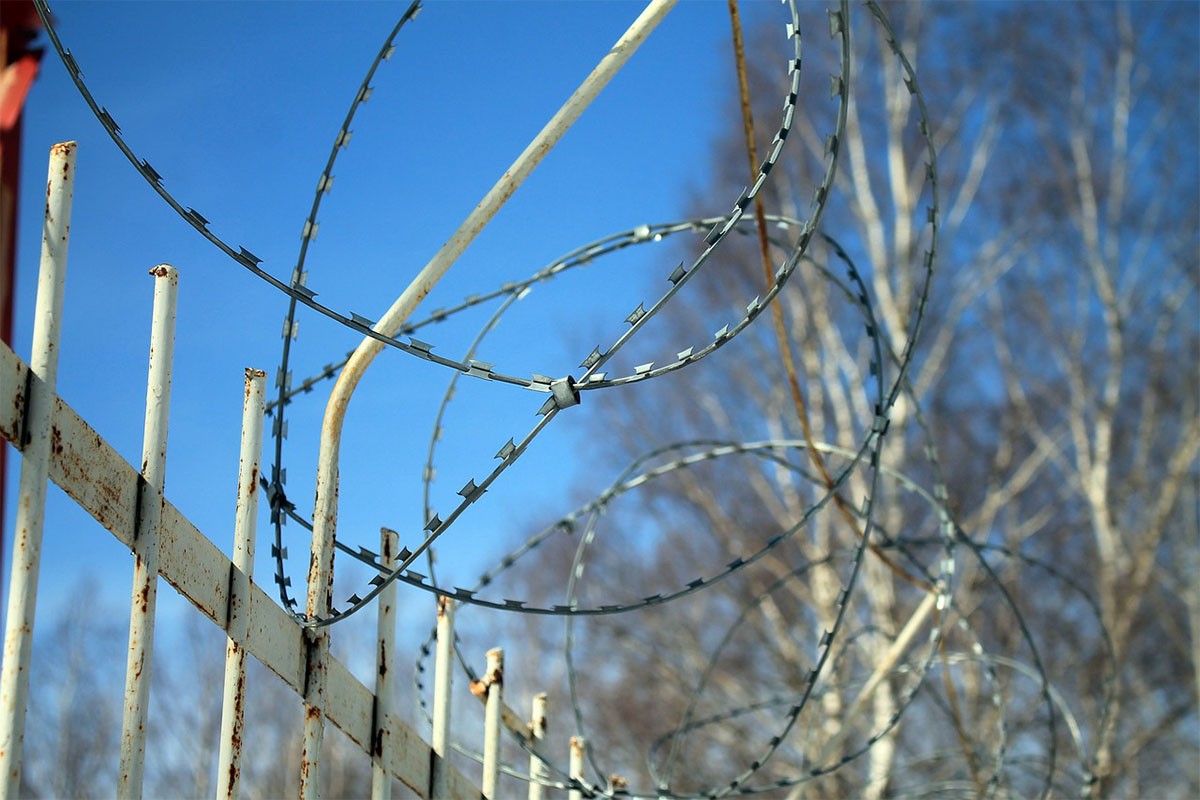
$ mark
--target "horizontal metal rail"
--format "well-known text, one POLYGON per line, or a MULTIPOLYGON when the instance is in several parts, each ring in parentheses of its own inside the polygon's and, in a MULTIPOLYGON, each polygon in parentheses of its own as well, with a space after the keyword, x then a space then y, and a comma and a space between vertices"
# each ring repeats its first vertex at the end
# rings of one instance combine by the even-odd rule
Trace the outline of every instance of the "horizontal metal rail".
MULTIPOLYGON (((43 402, 50 393, 53 448, 49 468, 49 478, 125 546, 132 550, 137 511, 139 474, 126 460, 58 396, 48 392, 46 386, 8 346, 0 342, 0 436, 21 451, 25 445, 22 434, 28 392, 43 402)), ((228 608, 231 561, 167 500, 163 503, 158 553, 160 574, 218 627, 229 632, 228 608)), ((299 695, 303 692, 306 660, 303 628, 256 585, 250 586, 247 632, 241 645, 299 695)), ((370 753, 375 728, 373 694, 341 662, 330 656, 327 661, 327 717, 368 757, 370 753)), ((393 744, 385 752, 384 768, 423 798, 430 783, 431 747, 409 726, 390 714, 384 719, 393 744)), ((445 799, 479 798, 479 789, 457 770, 446 764, 445 799)))

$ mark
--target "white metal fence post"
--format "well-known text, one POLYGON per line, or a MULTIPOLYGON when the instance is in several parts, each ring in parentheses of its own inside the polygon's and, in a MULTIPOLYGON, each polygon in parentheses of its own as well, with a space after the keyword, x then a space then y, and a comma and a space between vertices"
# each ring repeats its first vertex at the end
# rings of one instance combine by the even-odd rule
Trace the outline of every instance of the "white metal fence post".
POLYGON ((232 569, 230 575, 223 701, 216 797, 231 799, 237 796, 244 722, 246 643, 250 630, 250 604, 255 545, 259 478, 262 447, 266 372, 247 368, 245 372, 245 384, 232 569))
MULTIPOLYGON (((584 737, 575 736, 570 738, 569 776, 575 785, 583 786, 585 759, 586 741, 584 737)), ((568 794, 569 800, 583 800, 583 792, 577 788, 571 788, 568 794)))
MULTIPOLYGON (((391 713, 393 705, 394 648, 397 583, 393 581, 381 593, 378 599, 377 638, 378 642, 374 716, 375 722, 375 732, 372 744, 372 800, 390 800, 391 794, 392 778, 385 766, 386 762, 385 754, 391 745, 391 733, 386 723, 387 716, 391 713)), ((383 527, 381 531, 381 560, 384 567, 394 569, 398 563, 399 539, 397 532, 383 527)))
POLYGON ((483 770, 481 784, 481 794, 489 800, 496 799, 500 772, 500 743, 503 702, 503 649, 493 648, 487 652, 487 668, 479 689, 486 693, 485 720, 485 731, 483 755, 483 770))
MULTIPOLYGON (((304 800, 317 800, 319 796, 319 772, 326 708, 326 681, 328 669, 329 631, 327 627, 305 628, 304 637, 306 649, 305 687, 304 695, 305 719, 300 771, 300 797, 304 800)), ((307 612, 310 618, 325 617, 330 611, 333 576, 333 555, 331 546, 321 553, 315 548, 309 571, 307 612)))
POLYGON ((121 720, 121 756, 116 793, 121 798, 140 798, 145 767, 146 723, 150 708, 150 665, 154 657, 154 625, 158 583, 158 530, 162 517, 162 494, 167 465, 167 430, 170 411, 170 373, 175 351, 175 307, 179 294, 179 274, 172 265, 160 264, 149 272, 155 278, 154 311, 150 332, 150 365, 146 388, 145 425, 142 440, 142 476, 137 519, 133 532, 133 589, 130 604, 130 640, 125 673, 125 713, 121 720))
POLYGON ((448 763, 450 732, 451 690, 453 675, 454 603, 449 598, 439 595, 438 602, 437 636, 435 658, 433 714, 431 742, 432 758, 429 795, 430 800, 441 800, 448 794, 448 763))
POLYGON ((42 539, 47 478, 52 444, 52 419, 75 170, 76 142, 56 143, 50 151, 47 185, 47 196, 30 363, 31 370, 43 383, 45 390, 26 395, 25 433, 28 443, 24 450, 18 488, 17 514, 13 542, 3 664, 0 670, 0 767, 5 797, 16 797, 19 792, 30 662, 42 539))
MULTIPOLYGON (((538 749, 544 746, 547 728, 548 699, 546 693, 539 693, 533 698, 530 726, 532 749, 538 749)), ((538 756, 530 754, 530 778, 528 800, 543 800, 545 793, 543 782, 549 779, 548 766, 538 756)))
POLYGON ((178 283, 178 273, 171 265, 161 264, 151 270, 155 285, 143 442, 139 506, 133 534, 135 560, 130 614, 129 641, 117 795, 123 798, 140 798, 142 791, 149 700, 159 555, 158 535, 162 509, 178 283))

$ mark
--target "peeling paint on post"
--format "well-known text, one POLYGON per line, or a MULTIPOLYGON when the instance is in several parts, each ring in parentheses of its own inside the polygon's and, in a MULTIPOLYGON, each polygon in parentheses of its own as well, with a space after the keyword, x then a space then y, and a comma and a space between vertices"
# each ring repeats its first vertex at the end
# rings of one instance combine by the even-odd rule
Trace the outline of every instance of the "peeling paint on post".
POLYGON ((323 740, 326 693, 327 660, 329 648, 329 631, 324 628, 307 628, 304 633, 306 648, 305 724, 300 769, 300 797, 304 800, 316 800, 320 797, 318 785, 320 758, 323 740))
POLYGON ((50 150, 46 204, 30 364, 32 372, 45 384, 29 398, 23 427, 29 442, 24 448, 19 480, 7 612, 3 663, 0 669, 0 779, 4 797, 18 797, 25 719, 47 482, 51 451, 53 409, 75 169, 76 142, 55 144, 50 150))
POLYGON ((231 800, 237 796, 244 721, 247 641, 250 634, 250 604, 255 545, 259 479, 263 432, 266 371, 246 368, 233 558, 229 579, 224 688, 216 798, 231 800))

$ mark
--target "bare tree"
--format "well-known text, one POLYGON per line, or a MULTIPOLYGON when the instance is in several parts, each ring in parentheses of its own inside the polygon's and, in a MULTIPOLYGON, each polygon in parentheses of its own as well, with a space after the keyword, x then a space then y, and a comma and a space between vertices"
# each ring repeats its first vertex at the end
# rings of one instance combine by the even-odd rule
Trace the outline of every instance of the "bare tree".
MULTIPOLYGON (((905 4, 851 14, 852 66, 837 178, 808 258, 779 297, 781 339, 766 316, 711 360, 612 397, 605 431, 614 465, 671 442, 777 440, 793 444, 708 458, 708 442, 665 452, 612 494, 584 557, 578 539, 548 544, 529 578, 549 598, 580 573, 577 604, 633 603, 704 577, 705 590, 637 612, 570 624, 580 730, 596 742, 596 777, 623 770, 670 791, 774 789, 765 796, 984 795, 997 785, 1018 796, 1085 791, 1097 797, 1196 793, 1198 622, 1197 494, 1200 442, 1198 296, 1197 15, 1194 5, 958 6, 905 4), (877 419, 874 373, 893 375, 913 348, 875 460, 852 461, 877 419), (952 580, 951 601, 931 611, 938 579, 952 580), (837 630, 826 664, 820 661, 825 632, 837 630), (752 565, 733 571, 721 566, 763 552, 752 565), (954 546, 941 537, 946 514, 954 521, 954 546), (874 330, 887 364, 873 363, 874 330), (698 462, 684 470, 668 466, 691 455, 698 462), (927 293, 931 250, 937 274, 927 293)), ((715 328, 766 288, 758 249, 749 235, 676 302, 658 348, 715 328)), ((839 104, 818 102, 814 77, 767 199, 767 214, 803 218, 828 157, 839 104)), ((747 183, 746 140, 731 114, 730 136, 716 146, 711 184, 695 200, 699 217, 724 213, 712 203, 747 183)), ((779 90, 774 28, 753 39, 750 82, 760 137, 771 134, 779 90)), ((824 22, 806 16, 806 69, 823 81, 840 70, 836 44, 816 41, 824 22)), ((777 267, 786 250, 772 244, 767 263, 777 267)))
MULTIPOLYGON (((1036 521, 1037 505, 1026 502, 1008 540, 1018 531, 1056 554, 1071 552, 1098 600, 1119 673, 1106 729, 1096 731, 1098 791, 1138 794, 1170 775, 1195 792, 1194 737, 1188 742, 1186 720, 1195 720, 1196 632, 1196 490, 1200 432, 1196 367, 1200 346, 1196 323, 1199 200, 1195 162, 1197 75, 1194 7, 1080 6, 1035 30, 1008 20, 1003 28, 1027 62, 1041 65, 1014 83, 1014 110, 1025 112, 1018 140, 1031 145, 1013 162, 1035 176, 1022 196, 1009 195, 1012 219, 1039 243, 1034 264, 1041 281, 1010 282, 988 298, 988 313, 1005 382, 1006 412, 1025 440, 1024 447, 1044 452, 1060 512, 1072 515, 1070 527, 1058 520, 1036 521), (1064 41, 1067 25, 1079 33, 1064 41)), ((994 527, 1003 496, 980 509, 975 521, 984 531, 994 527)))
MULTIPOLYGON (((38 640, 34 660, 41 665, 32 676, 21 792, 26 797, 81 797, 104 796, 115 786, 121 710, 121 668, 116 664, 123 653, 120 628, 82 604, 69 604, 38 640)), ((80 596, 94 596, 98 588, 93 580, 79 585, 80 596)))

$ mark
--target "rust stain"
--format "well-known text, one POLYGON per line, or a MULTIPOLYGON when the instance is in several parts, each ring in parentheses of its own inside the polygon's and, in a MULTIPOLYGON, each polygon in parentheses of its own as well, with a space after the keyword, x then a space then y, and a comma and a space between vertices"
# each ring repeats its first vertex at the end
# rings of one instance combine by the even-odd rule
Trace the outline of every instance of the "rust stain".
POLYGON ((56 426, 51 426, 51 450, 54 455, 61 457, 64 451, 61 430, 56 426))
POLYGON ((471 694, 477 697, 482 697, 486 695, 488 687, 487 681, 483 679, 470 681, 469 687, 471 694))
POLYGON ((231 735, 231 743, 233 755, 229 768, 229 786, 234 787, 240 775, 240 757, 243 741, 243 722, 245 699, 245 690, 246 674, 243 666, 238 672, 234 702, 234 723, 231 735))
POLYGON ((159 265, 149 270, 149 274, 158 278, 163 278, 168 277, 169 271, 166 265, 159 265))
POLYGON ((233 698, 234 718, 233 734, 229 738, 236 757, 241 757, 241 736, 242 722, 246 709, 246 671, 244 667, 239 671, 237 688, 233 698))
POLYGON ((499 647, 491 650, 487 653, 488 665, 488 670, 484 679, 488 685, 503 686, 503 652, 499 647))
MULTIPOLYGON (((25 392, 22 390, 14 394, 13 408, 15 413, 15 418, 18 423, 14 430, 11 439, 18 447, 23 447, 25 443, 17 441, 17 435, 19 434, 20 420, 23 415, 25 407, 25 392)), ((24 384, 24 376, 20 376, 19 382, 24 384)))
POLYGON ((266 371, 247 367, 244 371, 245 378, 244 393, 245 398, 249 398, 251 391, 251 381, 254 379, 266 379, 266 371))

